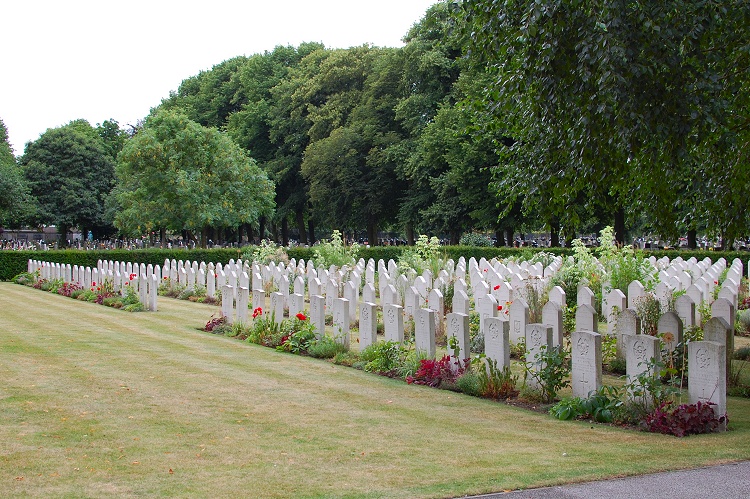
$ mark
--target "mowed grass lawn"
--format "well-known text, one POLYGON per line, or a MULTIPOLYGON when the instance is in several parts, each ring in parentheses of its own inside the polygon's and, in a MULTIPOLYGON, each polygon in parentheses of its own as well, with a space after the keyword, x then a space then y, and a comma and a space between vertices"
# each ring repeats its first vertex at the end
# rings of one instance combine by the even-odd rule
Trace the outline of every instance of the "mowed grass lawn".
POLYGON ((549 416, 445 391, 414 386, 310 358, 296 356, 197 331, 218 308, 161 298, 158 312, 133 314, 82 302, 9 283, 0 283, 0 497, 22 496, 65 497, 134 496, 213 497, 450 497, 581 481, 706 465, 750 458, 750 400, 729 398, 731 432, 680 439, 579 422, 560 422, 549 416))

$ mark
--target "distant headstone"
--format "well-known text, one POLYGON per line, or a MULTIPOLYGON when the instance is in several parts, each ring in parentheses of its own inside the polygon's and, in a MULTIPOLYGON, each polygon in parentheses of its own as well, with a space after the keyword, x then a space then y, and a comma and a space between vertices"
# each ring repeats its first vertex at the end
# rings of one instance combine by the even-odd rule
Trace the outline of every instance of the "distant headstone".
POLYGON ((318 295, 312 295, 310 298, 310 319, 315 329, 317 338, 319 339, 325 335, 325 297, 318 295))
POLYGON ((627 301, 628 308, 635 308, 638 301, 645 293, 645 289, 643 285, 640 281, 636 280, 631 282, 628 286, 628 290, 627 301))
POLYGON ((404 341, 404 322, 403 309, 401 306, 392 304, 386 304, 383 308, 384 330, 386 340, 401 343, 404 341))
POLYGON ((334 300, 333 311, 333 321, 334 337, 337 342, 343 344, 348 350, 350 343, 349 326, 350 328, 349 310, 350 302, 344 298, 338 298, 334 300))
POLYGON ((542 323, 552 327, 553 332, 552 341, 553 346, 557 347, 563 344, 563 336, 564 332, 563 321, 563 312, 561 307, 557 302, 549 301, 542 307, 542 323))
POLYGON ((222 314, 226 319, 227 323, 234 323, 234 291, 231 286, 225 285, 221 288, 222 292, 222 302, 221 304, 222 314))
POLYGON ((237 302, 236 306, 237 322, 244 324, 248 324, 249 289, 246 287, 239 287, 237 295, 237 302))
POLYGON ((514 344, 518 344, 520 340, 524 337, 529 321, 529 308, 526 302, 521 298, 517 298, 509 305, 510 337, 510 341, 514 344))
POLYGON ((450 338, 456 338, 458 349, 459 347, 458 361, 463 364, 463 362, 471 357, 470 350, 469 319, 468 315, 460 313, 449 313, 447 316, 447 323, 448 353, 453 355, 453 351, 450 347, 450 338))
POLYGON ((565 300, 566 300, 565 295, 565 291, 559 286, 554 286, 549 292, 549 301, 552 301, 558 304, 561 308, 565 308, 567 306, 565 300))
POLYGON ((434 359, 436 353, 435 332, 435 312, 431 309, 421 308, 417 310, 415 318, 415 346, 416 350, 425 353, 429 359, 434 359))
POLYGON ((455 313, 460 313, 465 315, 469 315, 470 309, 470 303, 469 298, 466 293, 462 290, 455 290, 454 288, 454 293, 452 307, 452 311, 455 313))
POLYGON ((271 294, 270 303, 271 312, 273 313, 276 324, 281 324, 284 318, 284 297, 283 293, 279 292, 275 292, 271 294))
POLYGON ((634 310, 627 308, 620 312, 617 322, 617 355, 621 358, 625 358, 626 341, 624 337, 639 335, 641 332, 641 320, 634 310))
MULTIPOLYGON (((526 361, 531 371, 538 372, 543 366, 542 356, 552 348, 552 328, 542 324, 528 324, 525 329, 526 351, 526 361)), ((526 382, 533 388, 541 388, 537 380, 532 376, 526 382)))
POLYGON ((607 311, 605 312, 608 328, 608 334, 611 336, 616 334, 618 317, 621 311, 627 308, 627 299, 624 293, 619 289, 612 289, 607 295, 607 311))
POLYGON ((486 326, 485 343, 485 354, 487 358, 495 360, 499 369, 510 366, 510 323, 499 318, 495 317, 486 319, 485 328, 486 326))
POLYGON ((359 322, 359 347, 360 351, 377 342, 377 308, 376 304, 367 302, 360 303, 359 322))
POLYGON ((583 285, 578 291, 577 296, 577 306, 584 305, 584 304, 594 308, 596 307, 596 300, 595 295, 591 289, 583 285))
POLYGON ((259 308, 264 311, 265 307, 265 291, 262 289, 253 289, 253 309, 255 310, 259 308))
POLYGON ((683 328, 690 328, 696 326, 696 315, 695 304, 690 296, 684 294, 675 298, 675 310, 683 324, 683 328))
POLYGON ((658 334, 663 342, 666 349, 670 352, 674 351, 678 344, 682 342, 683 338, 683 323, 677 313, 669 311, 663 314, 659 319, 657 327, 658 334))
POLYGON ((579 304, 576 309, 576 330, 581 331, 585 331, 598 332, 598 317, 595 309, 591 305, 585 304, 579 304))
POLYGON ((301 294, 294 293, 289 295, 288 299, 288 314, 290 318, 294 317, 298 314, 303 312, 304 306, 304 296, 301 294))

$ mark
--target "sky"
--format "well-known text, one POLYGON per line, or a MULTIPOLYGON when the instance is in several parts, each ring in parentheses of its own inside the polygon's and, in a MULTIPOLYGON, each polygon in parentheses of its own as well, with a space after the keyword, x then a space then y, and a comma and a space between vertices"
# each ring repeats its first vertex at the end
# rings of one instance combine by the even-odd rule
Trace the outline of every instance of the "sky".
POLYGON ((188 0, 130 0, 126 2, 104 0, 4 0, 2 7, 3 26, 0 35, 0 116, 8 131, 9 141, 17 156, 21 155, 27 142, 36 140, 46 129, 58 127, 77 119, 87 119, 92 126, 112 118, 123 127, 142 119, 185 79, 232 57, 262 53, 280 45, 298 46, 301 42, 320 42, 329 48, 345 48, 367 44, 392 47, 403 46, 401 39, 437 0, 217 0, 199 2, 188 0))

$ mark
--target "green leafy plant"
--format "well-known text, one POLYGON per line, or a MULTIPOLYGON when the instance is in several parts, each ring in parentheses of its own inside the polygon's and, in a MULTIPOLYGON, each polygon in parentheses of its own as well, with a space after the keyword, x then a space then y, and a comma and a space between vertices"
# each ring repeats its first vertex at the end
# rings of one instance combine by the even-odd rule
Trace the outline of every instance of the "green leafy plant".
POLYGON ((324 359, 332 359, 337 355, 347 351, 346 346, 335 341, 335 339, 331 336, 327 334, 317 340, 311 343, 308 348, 308 354, 312 357, 324 359))
POLYGON ((399 343, 391 341, 381 341, 370 345, 360 352, 360 359, 365 362, 363 369, 366 371, 391 376, 396 376, 398 367, 409 351, 399 343))
POLYGON ((555 399, 559 390, 570 385, 569 377, 571 368, 569 355, 569 351, 563 348, 548 348, 543 344, 540 352, 535 353, 533 359, 528 359, 528 353, 523 364, 524 372, 524 386, 529 378, 535 380, 535 385, 538 386, 541 393, 542 402, 549 403, 555 399))
POLYGON ((329 267, 333 265, 341 269, 344 265, 353 266, 356 262, 356 258, 360 248, 356 242, 349 246, 345 246, 340 232, 334 229, 330 240, 321 241, 314 249, 314 261, 317 265, 322 266, 329 267))
POLYGON ((290 352, 297 354, 306 354, 311 346, 316 340, 316 331, 314 326, 311 322, 304 314, 300 313, 294 317, 283 321, 281 329, 284 334, 281 345, 277 346, 277 350, 290 352))
POLYGON ((266 265, 273 263, 283 263, 287 264, 289 261, 289 257, 284 248, 269 240, 263 239, 259 245, 249 247, 243 252, 242 257, 243 260, 266 265))
POLYGON ((412 270, 421 275, 426 270, 430 270, 435 277, 445 265, 445 259, 441 257, 441 252, 439 240, 434 236, 430 238, 423 234, 415 241, 415 245, 402 251, 398 263, 398 267, 404 271, 412 270))
POLYGON ((569 397, 561 400, 551 407, 549 411, 551 415, 561 420, 572 420, 581 417, 585 412, 582 405, 582 399, 578 397, 569 397))
POLYGON ((463 246, 482 247, 492 247, 493 244, 490 238, 486 235, 472 232, 467 232, 462 235, 459 241, 459 245, 463 246))
POLYGON ((471 371, 475 374, 477 381, 477 394, 482 397, 497 400, 503 400, 516 397, 520 391, 517 389, 518 375, 512 373, 509 366, 498 368, 496 360, 488 358, 483 354, 471 360, 471 371))

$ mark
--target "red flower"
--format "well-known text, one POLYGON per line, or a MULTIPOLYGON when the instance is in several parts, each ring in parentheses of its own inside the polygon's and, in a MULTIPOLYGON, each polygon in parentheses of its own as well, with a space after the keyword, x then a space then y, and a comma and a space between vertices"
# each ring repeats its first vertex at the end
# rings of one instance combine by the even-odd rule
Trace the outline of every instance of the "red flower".
POLYGON ((500 285, 497 285, 493 287, 493 290, 498 290, 500 287, 500 285))
POLYGON ((164 276, 163 279, 166 280, 168 279, 168 276, 164 276))
POLYGON ((125 282, 124 285, 127 286, 129 285, 129 282, 125 282))
POLYGON ((96 282, 92 282, 92 286, 96 286, 96 282))
POLYGON ((497 308, 498 311, 501 311, 503 307, 501 306, 503 305, 498 305, 497 308))
POLYGON ((718 281, 716 279, 714 282, 715 285, 718 285, 718 281))
POLYGON ((298 319, 302 321, 307 320, 307 317, 302 313, 297 313, 296 316, 298 319))
POLYGON ((253 319, 257 318, 260 314, 261 316, 263 312, 261 307, 257 307, 259 308, 254 309, 252 315, 253 319))

